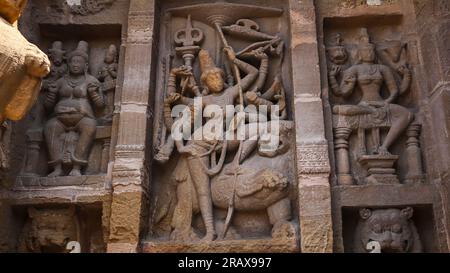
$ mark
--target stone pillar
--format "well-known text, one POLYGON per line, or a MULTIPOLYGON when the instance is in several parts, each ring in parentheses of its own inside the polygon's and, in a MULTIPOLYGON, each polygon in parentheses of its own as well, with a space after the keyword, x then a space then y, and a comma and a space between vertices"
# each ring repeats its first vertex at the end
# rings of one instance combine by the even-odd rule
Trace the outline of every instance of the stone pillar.
POLYGON ((108 168, 108 165, 110 160, 109 156, 111 143, 111 139, 108 138, 103 140, 102 151, 101 161, 101 165, 100 169, 102 173, 106 173, 108 168))
POLYGON ((146 185, 149 178, 145 161, 145 152, 148 142, 149 133, 148 129, 151 125, 149 109, 149 102, 152 95, 151 76, 154 23, 155 1, 151 0, 132 0, 130 4, 130 10, 128 20, 128 32, 126 42, 126 47, 123 83, 123 90, 121 94, 121 104, 118 137, 115 149, 115 160, 112 172, 112 183, 113 191, 110 221, 110 233, 107 252, 136 252, 138 247, 140 234, 144 225, 141 212, 147 201, 146 185))
POLYGON ((351 129, 347 128, 335 128, 335 147, 337 176, 339 185, 353 185, 353 179, 351 173, 349 153, 349 137, 352 131, 351 129))
POLYGON ((289 13, 291 24, 292 74, 294 90, 294 107, 296 126, 297 165, 299 193, 299 208, 301 243, 301 252, 333 252, 333 238, 331 208, 331 192, 329 180, 330 172, 330 166, 327 142, 325 136, 323 105, 321 97, 321 85, 318 50, 315 8, 313 0, 298 1, 289 0, 289 13))
POLYGON ((30 176, 38 176, 38 169, 39 157, 40 151, 44 141, 43 134, 42 130, 38 129, 32 129, 26 132, 26 136, 27 148, 25 160, 25 163, 21 172, 21 175, 30 176))
POLYGON ((420 83, 428 112, 424 116, 422 132, 424 145, 423 153, 427 180, 433 179, 442 200, 442 206, 437 206, 435 213, 439 223, 444 224, 445 228, 438 228, 440 234, 443 234, 441 241, 441 249, 450 250, 450 178, 449 174, 450 168, 450 144, 448 140, 448 133, 450 129, 450 110, 448 106, 450 101, 450 61, 450 7, 446 0, 434 0, 428 1, 422 0, 413 2, 415 8, 419 39, 419 43, 421 59, 420 68, 423 75, 420 79, 420 83))
POLYGON ((423 178, 423 173, 421 153, 420 146, 420 138, 419 140, 421 129, 421 124, 412 124, 407 131, 407 136, 408 136, 406 152, 407 152, 408 168, 407 177, 406 175, 405 183, 409 184, 411 183, 422 182, 423 178))

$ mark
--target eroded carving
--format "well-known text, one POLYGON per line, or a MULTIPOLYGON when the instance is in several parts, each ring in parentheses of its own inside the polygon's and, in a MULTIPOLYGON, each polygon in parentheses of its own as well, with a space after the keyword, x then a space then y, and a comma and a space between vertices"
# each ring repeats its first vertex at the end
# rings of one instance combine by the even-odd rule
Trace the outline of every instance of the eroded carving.
POLYGON ((66 253, 70 252, 65 248, 70 241, 80 241, 79 234, 80 230, 79 221, 76 216, 75 207, 72 207, 68 209, 38 209, 31 207, 27 209, 29 218, 23 229, 19 244, 19 252, 44 253, 66 253))
POLYGON ((75 244, 79 251, 93 253, 104 252, 105 248, 100 221, 100 214, 94 210, 80 207, 71 206, 67 207, 27 207, 27 219, 20 235, 18 245, 18 252, 41 253, 73 253, 73 247, 69 247, 75 244))
POLYGON ((0 88, 2 91, 2 98, 0 101, 0 123, 6 119, 19 120, 30 110, 37 97, 41 83, 41 79, 49 73, 50 69, 50 63, 47 56, 34 45, 28 42, 17 29, 14 25, 25 5, 26 1, 1 0, 0 5, 0 32, 3 40, 0 46, 0 88))
POLYGON ((116 87, 116 83, 118 70, 118 51, 115 45, 110 45, 105 53, 104 64, 98 74, 98 79, 101 83, 101 88, 102 92, 105 96, 105 108, 104 115, 101 119, 100 122, 108 125, 112 124, 112 121, 114 109, 114 95, 116 87))
POLYGON ((34 45, 28 42, 18 30, 15 24, 26 4, 26 0, 0 0, 0 35, 2 38, 0 45, 0 88, 1 92, 0 105, 0 175, 3 176, 9 167, 9 156, 10 126, 5 122, 7 119, 16 121, 22 119, 31 108, 35 102, 39 92, 42 78, 48 74, 50 69, 50 63, 47 56, 34 45))
POLYGON ((59 12, 66 12, 78 15, 84 16, 97 13, 112 5, 116 0, 55 0, 51 2, 50 6, 54 9, 59 12))

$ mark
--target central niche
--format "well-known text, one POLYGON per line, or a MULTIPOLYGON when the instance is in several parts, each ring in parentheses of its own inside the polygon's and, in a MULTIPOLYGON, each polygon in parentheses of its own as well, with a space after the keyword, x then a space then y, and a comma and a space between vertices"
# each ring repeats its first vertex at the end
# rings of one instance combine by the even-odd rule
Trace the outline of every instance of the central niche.
POLYGON ((288 39, 288 19, 283 14, 286 6, 268 7, 264 5, 222 2, 180 6, 174 1, 163 2, 161 7, 160 42, 159 46, 154 119, 153 159, 150 210, 150 231, 142 249, 147 252, 158 251, 263 251, 288 252, 298 250, 298 218, 296 206, 297 185, 294 172, 295 128, 291 112, 292 94, 291 90, 288 39), (193 121, 199 121, 202 129, 217 126, 217 116, 207 116, 204 110, 213 105, 219 108, 221 113, 237 109, 231 116, 226 116, 223 127, 216 127, 225 135, 237 135, 236 124, 240 123, 248 134, 243 140, 217 137, 186 140, 176 140, 173 133, 174 124, 181 121, 184 117, 173 117, 172 112, 179 107, 184 107, 184 114, 192 114, 192 129, 187 134, 194 137, 198 130, 193 121), (260 106, 266 106, 268 110, 264 118, 248 109, 266 109, 260 106), (266 147, 276 134, 276 145, 270 149, 266 147), (249 131, 254 126, 260 130, 249 131))

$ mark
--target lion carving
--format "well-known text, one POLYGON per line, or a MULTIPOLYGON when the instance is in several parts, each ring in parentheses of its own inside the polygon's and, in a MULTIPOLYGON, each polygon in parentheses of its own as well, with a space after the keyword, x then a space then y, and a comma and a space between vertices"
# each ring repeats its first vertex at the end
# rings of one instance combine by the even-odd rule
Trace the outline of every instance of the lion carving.
POLYGON ((44 253, 63 253, 70 252, 66 248, 67 244, 72 241, 79 241, 79 223, 76 216, 75 207, 71 207, 67 209, 38 209, 31 207, 27 209, 29 217, 23 229, 19 243, 19 252, 44 253))
MULTIPOLYGON (((291 188, 291 182, 286 175, 285 168, 294 158, 291 152, 291 138, 294 126, 292 121, 280 121, 280 144, 277 150, 270 153, 265 152, 259 147, 263 144, 263 140, 258 140, 258 150, 243 163, 237 172, 230 166, 225 166, 219 174, 211 179, 211 192, 212 202, 215 208, 227 210, 231 198, 235 195, 234 208, 240 212, 265 211, 268 215, 272 230, 271 234, 272 238, 291 238, 296 236, 296 229, 292 223, 291 201, 289 195, 291 188), (235 189, 232 188, 235 182, 235 189)), ((198 202, 192 180, 187 172, 188 166, 182 161, 174 172, 174 177, 177 182, 177 201, 171 224, 173 229, 170 236, 171 240, 184 241, 189 241, 197 238, 191 226, 193 215, 199 213, 198 202)), ((231 239, 241 238, 239 234, 231 227, 231 234, 226 238, 231 239)), ((224 219, 216 219, 217 229, 222 229, 224 219)))
POLYGON ((359 213, 360 217, 355 233, 353 251, 359 253, 364 253, 369 252, 366 247, 369 243, 374 241, 380 243, 380 251, 383 253, 417 253, 422 252, 422 245, 416 228, 412 220, 413 212, 413 208, 408 207, 403 209, 376 209, 372 210, 367 208, 361 209, 359 213))

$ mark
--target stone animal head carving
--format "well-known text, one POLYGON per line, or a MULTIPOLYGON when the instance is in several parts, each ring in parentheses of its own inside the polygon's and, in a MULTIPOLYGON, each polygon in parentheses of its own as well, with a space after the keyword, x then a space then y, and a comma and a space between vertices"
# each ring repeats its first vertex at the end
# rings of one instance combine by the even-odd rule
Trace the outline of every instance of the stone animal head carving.
POLYGON ((342 65, 346 63, 348 59, 348 54, 346 49, 344 45, 343 44, 343 39, 342 39, 340 34, 336 33, 333 38, 333 44, 327 48, 327 52, 331 62, 334 64, 338 65, 342 65))
POLYGON ((268 125, 272 129, 277 127, 278 131, 270 132, 261 137, 261 138, 258 142, 258 153, 260 156, 273 158, 279 155, 285 154, 291 147, 292 139, 292 135, 294 127, 294 123, 291 121, 279 121, 279 126, 268 125), (273 142, 276 141, 276 143, 273 142))
POLYGON ((354 252, 368 252, 366 247, 369 243, 374 241, 380 243, 380 249, 382 253, 391 253, 389 252, 399 253, 422 252, 421 242, 415 226, 412 220, 413 212, 413 208, 408 207, 403 209, 377 209, 373 210, 366 208, 360 210, 360 219, 355 233, 354 244, 354 252))
POLYGON ((28 210, 29 219, 25 226, 22 234, 21 251, 30 252, 45 252, 58 253, 67 252, 66 247, 69 241, 78 241, 78 222, 76 216, 75 208, 71 207, 67 209, 38 209, 31 207, 28 210))
POLYGON ((49 56, 51 60, 54 65, 59 66, 65 61, 66 57, 66 52, 63 48, 63 45, 61 41, 57 41, 53 42, 52 46, 49 50, 49 56))

